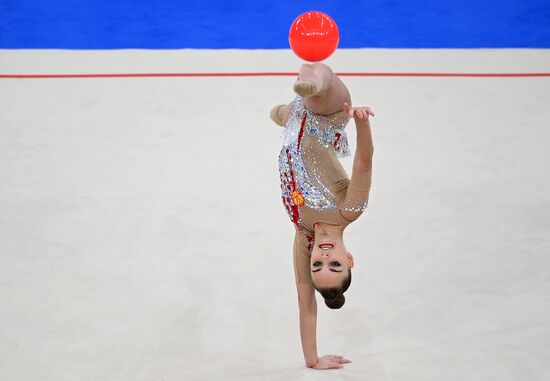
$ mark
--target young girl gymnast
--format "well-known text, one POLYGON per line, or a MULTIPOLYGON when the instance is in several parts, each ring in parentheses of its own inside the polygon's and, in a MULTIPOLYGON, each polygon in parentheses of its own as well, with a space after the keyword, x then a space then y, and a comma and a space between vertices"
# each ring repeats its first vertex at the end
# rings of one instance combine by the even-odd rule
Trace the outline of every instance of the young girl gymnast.
POLYGON ((283 127, 283 145, 279 157, 279 168, 283 203, 295 228, 293 255, 300 316, 300 332, 303 352, 307 367, 318 369, 340 368, 351 361, 342 356, 332 355, 318 357, 316 341, 317 306, 315 296, 315 289, 322 295, 328 308, 339 309, 345 304, 344 293, 351 284, 351 270, 354 266, 354 258, 344 245, 343 232, 348 225, 359 217, 366 208, 371 184, 373 147, 369 119, 374 113, 370 107, 351 107, 351 99, 348 89, 326 64, 319 63, 302 65, 294 89, 298 96, 290 104, 275 106, 270 113, 271 120, 283 127), (350 180, 337 157, 349 156, 349 147, 344 129, 350 118, 354 118, 357 132, 357 144, 350 180))

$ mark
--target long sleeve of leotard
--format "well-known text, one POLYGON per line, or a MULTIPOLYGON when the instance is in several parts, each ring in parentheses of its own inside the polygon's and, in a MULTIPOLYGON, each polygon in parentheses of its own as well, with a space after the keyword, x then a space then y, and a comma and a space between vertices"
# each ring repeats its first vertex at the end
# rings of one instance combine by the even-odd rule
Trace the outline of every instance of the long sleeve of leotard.
POLYGON ((347 189, 344 201, 340 206, 341 214, 348 220, 354 220, 358 218, 367 207, 372 179, 372 168, 368 171, 361 171, 353 169, 351 180, 347 189))

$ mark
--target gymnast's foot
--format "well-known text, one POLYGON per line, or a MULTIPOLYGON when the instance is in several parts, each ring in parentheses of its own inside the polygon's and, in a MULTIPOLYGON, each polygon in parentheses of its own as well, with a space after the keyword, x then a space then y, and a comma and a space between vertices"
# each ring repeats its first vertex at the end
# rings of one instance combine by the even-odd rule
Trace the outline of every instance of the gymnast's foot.
POLYGON ((270 117, 276 124, 280 126, 284 126, 282 114, 283 109, 281 108, 286 107, 286 105, 280 104, 271 109, 270 113, 270 117))
POLYGON ((318 86, 315 82, 308 80, 297 80, 293 88, 296 93, 302 97, 307 97, 316 95, 318 92, 318 86))

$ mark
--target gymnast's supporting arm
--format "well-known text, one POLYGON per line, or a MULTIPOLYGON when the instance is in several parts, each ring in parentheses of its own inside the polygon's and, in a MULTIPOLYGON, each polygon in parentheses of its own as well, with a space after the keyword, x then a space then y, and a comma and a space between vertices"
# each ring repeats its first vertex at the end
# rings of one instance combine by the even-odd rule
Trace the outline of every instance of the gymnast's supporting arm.
POLYGON ((316 366, 319 361, 317 351, 316 334, 317 312, 317 304, 314 293, 314 289, 311 283, 298 283, 297 285, 299 309, 300 329, 300 333, 305 362, 307 367, 312 368, 316 366))
POLYGON ((318 362, 316 338, 317 308, 317 304, 315 296, 315 290, 312 283, 311 276, 309 250, 308 243, 303 233, 296 228, 293 247, 293 263, 298 297, 299 315, 300 334, 303 352, 306 365, 311 368, 315 366, 318 362))

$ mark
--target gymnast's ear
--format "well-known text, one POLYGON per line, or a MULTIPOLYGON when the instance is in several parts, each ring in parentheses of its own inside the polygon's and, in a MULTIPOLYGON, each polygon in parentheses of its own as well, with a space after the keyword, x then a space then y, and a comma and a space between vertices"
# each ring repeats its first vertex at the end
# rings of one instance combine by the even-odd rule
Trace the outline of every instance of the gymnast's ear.
POLYGON ((348 261, 350 268, 354 268, 354 259, 351 253, 351 252, 348 251, 347 254, 348 261))

